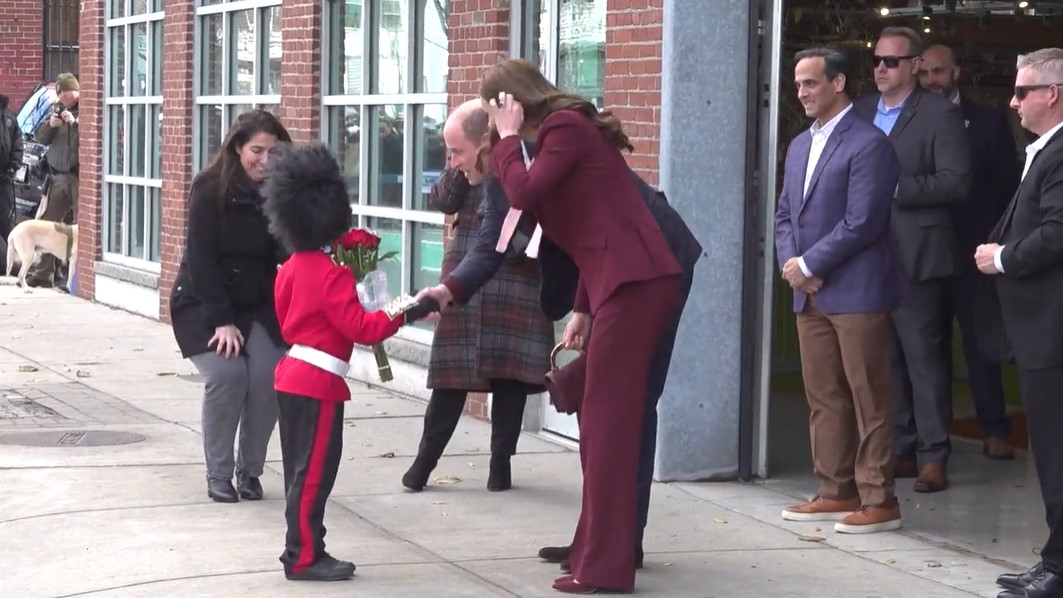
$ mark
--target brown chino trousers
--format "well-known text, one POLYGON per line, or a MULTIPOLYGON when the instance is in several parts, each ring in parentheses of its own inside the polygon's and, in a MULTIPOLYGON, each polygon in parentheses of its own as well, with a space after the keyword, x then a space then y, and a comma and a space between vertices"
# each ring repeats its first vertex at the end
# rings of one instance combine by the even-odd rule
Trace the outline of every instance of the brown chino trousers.
POLYGON ((796 315, 804 386, 811 411, 810 418, 811 447, 815 473, 820 479, 819 497, 837 500, 851 499, 858 494, 863 505, 880 505, 892 503, 895 489, 893 468, 894 406, 890 375, 890 318, 889 313, 829 315, 819 310, 810 295, 803 313, 796 315))

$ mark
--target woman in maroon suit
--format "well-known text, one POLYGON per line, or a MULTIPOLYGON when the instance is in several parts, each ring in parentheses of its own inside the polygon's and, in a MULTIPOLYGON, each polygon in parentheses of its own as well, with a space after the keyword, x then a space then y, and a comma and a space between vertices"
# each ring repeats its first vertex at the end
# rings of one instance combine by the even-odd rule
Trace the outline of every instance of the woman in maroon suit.
POLYGON ((572 545, 571 574, 557 579, 553 587, 563 593, 592 593, 599 590, 633 592, 635 575, 636 477, 648 373, 655 345, 680 306, 680 267, 656 222, 642 200, 620 150, 633 148, 618 119, 580 97, 561 92, 529 62, 513 59, 492 67, 483 78, 479 94, 487 105, 498 138, 491 152, 491 164, 514 208, 528 212, 542 227, 543 235, 571 257, 581 272, 572 318, 563 335, 567 346, 582 347, 587 338, 587 386, 580 414, 580 452, 584 478, 582 509, 572 545), (525 165, 519 139, 533 134, 537 138, 538 154, 530 169, 525 165), (588 340, 592 318, 595 332, 588 340))

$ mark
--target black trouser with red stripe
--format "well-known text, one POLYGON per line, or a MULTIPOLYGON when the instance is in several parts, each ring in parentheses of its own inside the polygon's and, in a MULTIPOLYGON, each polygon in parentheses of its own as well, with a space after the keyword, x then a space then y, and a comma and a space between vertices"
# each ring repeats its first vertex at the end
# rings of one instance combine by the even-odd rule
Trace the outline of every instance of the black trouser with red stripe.
POLYGON ((344 404, 340 402, 328 402, 278 391, 279 411, 279 426, 287 504, 285 514, 287 524, 286 549, 280 559, 287 571, 300 572, 311 566, 325 554, 323 515, 327 500, 333 488, 341 458, 344 404))

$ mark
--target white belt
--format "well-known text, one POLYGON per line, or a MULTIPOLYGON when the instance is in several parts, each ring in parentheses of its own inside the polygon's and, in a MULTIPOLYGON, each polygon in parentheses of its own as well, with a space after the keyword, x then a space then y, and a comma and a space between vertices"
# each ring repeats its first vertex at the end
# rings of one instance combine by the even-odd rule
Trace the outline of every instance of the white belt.
POLYGON ((350 364, 323 351, 308 346, 296 344, 289 349, 288 355, 293 358, 307 363, 341 377, 345 376, 349 370, 350 364))

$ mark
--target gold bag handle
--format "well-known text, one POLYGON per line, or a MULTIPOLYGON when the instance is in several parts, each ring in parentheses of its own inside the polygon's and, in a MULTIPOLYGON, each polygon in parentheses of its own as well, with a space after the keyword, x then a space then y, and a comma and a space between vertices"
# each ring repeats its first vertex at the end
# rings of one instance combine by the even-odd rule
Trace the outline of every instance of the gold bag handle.
MULTIPOLYGON (((549 360, 550 364, 551 370, 556 371, 559 369, 557 362, 557 358, 558 354, 565 350, 564 343, 560 342, 555 345, 550 354, 549 360)), ((581 354, 584 352, 582 350, 571 349, 581 354)))

